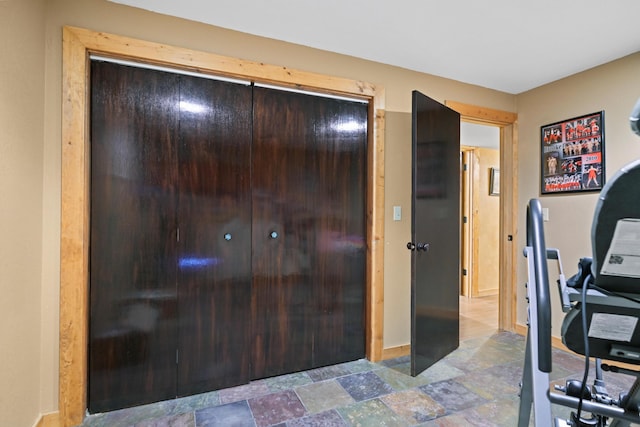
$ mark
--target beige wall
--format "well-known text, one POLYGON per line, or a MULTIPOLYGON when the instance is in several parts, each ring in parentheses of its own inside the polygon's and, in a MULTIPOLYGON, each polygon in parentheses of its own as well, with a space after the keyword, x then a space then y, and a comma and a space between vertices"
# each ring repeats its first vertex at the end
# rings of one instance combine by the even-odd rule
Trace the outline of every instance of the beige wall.
MULTIPOLYGON (((610 177, 623 165, 640 156, 640 138, 631 133, 628 119, 632 108, 640 95, 640 52, 630 56, 522 94, 518 96, 519 132, 519 205, 523 210, 530 198, 539 197, 543 207, 549 208, 549 221, 544 223, 546 244, 560 249, 566 275, 575 273, 579 257, 590 255, 590 231, 592 216, 599 193, 539 196, 540 163, 539 158, 540 126, 601 110, 605 110, 605 158, 606 176, 610 177)), ((525 296, 524 286, 518 286, 518 324, 526 325, 525 296)), ((553 336, 559 336, 562 315, 557 298, 553 298, 553 336)), ((518 247, 525 247, 525 215, 521 212, 518 223, 519 233, 518 247)), ((518 265, 518 284, 526 282, 526 265, 523 258, 518 265)), ((551 295, 556 296, 554 288, 551 295)))
POLYGON ((500 201, 499 197, 489 195, 490 177, 490 168, 500 168, 500 150, 477 147, 474 151, 478 161, 479 169, 479 179, 474 188, 478 191, 478 210, 476 218, 478 233, 478 257, 476 264, 478 271, 477 296, 494 295, 498 293, 499 277, 499 225, 500 201))
POLYGON ((0 382, 3 386, 0 397, 0 426, 30 426, 36 421, 42 406, 40 399, 41 371, 41 292, 43 164, 44 82, 44 0, 0 0, 0 40, 2 56, 0 63, 0 237, 0 314, 0 382))
MULTIPOLYGON (((538 192, 535 178, 538 173, 536 142, 540 125, 600 109, 606 109, 607 166, 609 173, 622 163, 626 153, 639 153, 640 145, 627 131, 626 116, 637 95, 630 89, 638 70, 639 55, 516 97, 511 95, 402 69, 163 16, 99 0, 0 0, 3 40, 13 43, 2 66, 0 118, 3 131, 0 143, 0 195, 2 199, 0 218, 4 233, 0 245, 3 327, 2 338, 13 345, 2 347, 0 373, 3 383, 12 384, 11 395, 0 399, 0 425, 31 425, 38 414, 57 410, 60 201, 61 45, 62 25, 71 25, 240 58, 375 83, 386 88, 387 128, 386 132, 385 251, 385 296, 384 347, 406 345, 409 341, 409 252, 403 249, 410 236, 410 129, 411 90, 416 89, 440 101, 453 100, 508 111, 520 110, 520 206, 538 192), (393 222, 391 212, 393 205, 403 206, 403 221, 393 222), (8 106, 5 92, 17 101, 8 106), (10 9, 17 9, 19 15, 5 13, 10 9)), ((595 195, 582 195, 565 198, 545 198, 544 203, 551 209, 550 233, 573 227, 572 219, 562 214, 574 199, 581 208, 592 209, 595 195)), ((579 242, 569 249, 566 260, 577 259, 578 253, 579 242)), ((575 234, 587 236, 588 225, 579 222, 575 234)), ((519 283, 523 283, 523 267, 519 265, 519 283)), ((524 311, 520 306, 518 318, 522 319, 524 311)), ((519 247, 525 243, 520 236, 519 247)))
POLYGON ((384 317, 384 348, 406 345, 410 342, 410 282, 411 256, 405 245, 411 240, 411 166, 412 162, 411 145, 411 113, 386 111, 385 182, 385 212, 384 271, 385 294, 384 317), (393 206, 402 206, 402 221, 392 221, 393 206))

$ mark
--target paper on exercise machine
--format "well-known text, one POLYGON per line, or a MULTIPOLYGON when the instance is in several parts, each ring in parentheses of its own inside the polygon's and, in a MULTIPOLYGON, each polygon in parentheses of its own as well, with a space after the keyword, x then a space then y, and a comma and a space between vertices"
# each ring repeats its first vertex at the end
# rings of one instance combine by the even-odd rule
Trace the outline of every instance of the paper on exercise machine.
POLYGON ((632 338, 638 321, 638 317, 633 316, 602 313, 594 313, 591 320, 588 333, 588 337, 625 342, 630 342, 632 338))
POLYGON ((601 273, 604 275, 640 278, 640 219, 632 218, 618 219, 612 241, 602 266, 601 273))

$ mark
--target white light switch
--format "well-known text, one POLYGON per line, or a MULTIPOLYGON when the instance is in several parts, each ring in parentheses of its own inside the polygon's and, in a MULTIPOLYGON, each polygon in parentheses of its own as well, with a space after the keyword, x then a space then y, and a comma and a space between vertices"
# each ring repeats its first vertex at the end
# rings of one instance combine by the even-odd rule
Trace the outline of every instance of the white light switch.
POLYGON ((549 208, 542 208, 542 213, 543 221, 549 221, 549 208))
POLYGON ((393 209, 393 220, 396 221, 400 221, 402 218, 402 210, 401 206, 394 206, 393 209))

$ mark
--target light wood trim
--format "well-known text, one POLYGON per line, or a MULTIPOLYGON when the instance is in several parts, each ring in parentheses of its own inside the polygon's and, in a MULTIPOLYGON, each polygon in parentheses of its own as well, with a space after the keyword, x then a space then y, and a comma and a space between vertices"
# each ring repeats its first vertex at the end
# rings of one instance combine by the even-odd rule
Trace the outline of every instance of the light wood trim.
POLYGON ((383 252, 384 230, 384 144, 385 96, 383 88, 366 82, 328 76, 283 67, 248 61, 73 27, 64 27, 63 34, 62 174, 60 321, 59 403, 60 425, 65 427, 81 424, 86 406, 87 374, 88 305, 89 167, 88 159, 89 143, 86 130, 88 123, 88 57, 91 53, 163 66, 284 86, 362 98, 369 101, 371 130, 368 142, 367 212, 366 311, 366 357, 373 361, 381 360, 383 352, 384 257, 383 252))
POLYGON ((501 141, 500 164, 506 166, 501 168, 500 227, 500 263, 499 304, 501 308, 499 312, 499 325, 501 329, 513 330, 517 317, 517 285, 516 280, 517 276, 518 252, 516 245, 518 241, 517 219, 519 214, 518 203, 518 172, 517 168, 518 142, 517 121, 512 124, 501 128, 500 137, 501 141), (505 180, 510 184, 505 186, 505 180), (510 241, 507 236, 512 236, 510 241))
POLYGON ((385 93, 383 88, 378 88, 377 92, 370 105, 370 128, 374 129, 373 138, 370 137, 368 152, 368 166, 369 176, 367 180, 367 222, 368 233, 367 252, 367 285, 365 317, 366 339, 366 355, 368 359, 375 362, 382 359, 384 323, 384 205, 384 163, 385 145, 384 141, 385 127, 385 93))
POLYGON ((392 359, 405 356, 410 355, 411 351, 411 344, 406 344, 408 345, 403 345, 395 347, 385 348, 382 354, 382 360, 392 359))
POLYGON ((452 101, 446 101, 446 105, 459 113, 464 117, 465 121, 482 124, 489 124, 501 126, 507 126, 517 121, 517 114, 515 113, 483 107, 452 101))
POLYGON ((369 99, 379 96, 384 96, 380 87, 366 82, 330 76, 279 66, 238 59, 215 54, 141 40, 74 27, 65 27, 63 31, 73 33, 84 45, 89 53, 161 66, 166 66, 205 74, 249 80, 256 82, 336 94, 341 94, 369 99))
POLYGON ((473 173, 472 177, 471 192, 471 212, 470 221, 471 225, 470 229, 471 233, 470 239, 471 251, 471 264, 470 268, 471 276, 471 297, 479 297, 479 270, 478 266, 479 254, 479 230, 478 209, 480 201, 479 197, 478 184, 480 180, 480 168, 478 156, 476 150, 473 150, 471 154, 470 159, 473 164, 472 169, 473 173))
POLYGON ((478 213, 479 199, 479 193, 476 188, 479 181, 480 168, 477 153, 477 149, 473 147, 462 147, 464 162, 467 166, 467 172, 465 176, 465 184, 462 188, 462 196, 466 204, 464 213, 467 217, 467 224, 463 224, 463 265, 467 270, 466 283, 467 287, 464 291, 463 295, 469 297, 478 297, 479 278, 479 272, 477 266, 477 261, 479 258, 479 241, 478 237, 479 229, 478 213))
POLYGON ((60 417, 59 412, 52 412, 54 413, 43 414, 36 423, 35 427, 60 427, 60 417))
POLYGON ((500 254, 499 303, 499 315, 498 326, 500 330, 514 331, 516 316, 516 245, 518 231, 516 227, 518 214, 517 193, 517 114, 509 112, 476 106, 448 100, 444 104, 461 114, 461 120, 468 122, 496 126, 500 126, 500 166, 501 172, 500 195, 500 235, 499 250, 500 254), (512 240, 507 240, 510 235, 512 240))
POLYGON ((477 292, 477 296, 480 297, 486 297, 490 296, 499 295, 499 289, 497 288, 491 288, 493 289, 488 289, 482 290, 477 292))
POLYGON ((86 130, 87 94, 86 78, 87 58, 84 44, 73 32, 63 31, 63 55, 62 158, 61 194, 60 325, 59 348, 59 412, 64 425, 76 425, 82 422, 86 406, 87 374, 88 309, 88 216, 89 206, 88 193, 89 189, 88 180, 87 134, 86 130))
POLYGON ((471 250, 472 246, 471 237, 471 194, 472 190, 471 185, 471 177, 473 166, 472 160, 474 148, 461 146, 463 161, 463 170, 461 179, 462 195, 462 218, 466 217, 467 221, 462 220, 461 253, 462 269, 466 270, 466 274, 461 273, 461 295, 467 297, 471 297, 471 279, 470 274, 472 266, 471 263, 471 250))

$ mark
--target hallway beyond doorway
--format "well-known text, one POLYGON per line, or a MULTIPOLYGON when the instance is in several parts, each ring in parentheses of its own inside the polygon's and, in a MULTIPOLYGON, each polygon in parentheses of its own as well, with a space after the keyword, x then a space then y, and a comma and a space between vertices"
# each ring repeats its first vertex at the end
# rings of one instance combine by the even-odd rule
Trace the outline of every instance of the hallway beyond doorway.
POLYGON ((491 335, 497 332, 498 328, 498 294, 487 296, 474 298, 460 297, 460 340, 463 340, 491 335))

